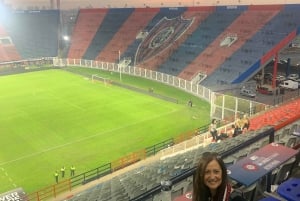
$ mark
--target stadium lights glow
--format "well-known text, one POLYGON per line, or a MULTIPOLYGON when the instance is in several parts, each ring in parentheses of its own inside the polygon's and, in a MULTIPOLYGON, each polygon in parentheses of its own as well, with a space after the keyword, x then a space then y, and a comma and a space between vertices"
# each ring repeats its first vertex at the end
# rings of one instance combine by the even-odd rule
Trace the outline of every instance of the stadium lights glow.
POLYGON ((0 20, 4 20, 6 15, 6 11, 7 11, 4 5, 2 5, 4 4, 0 2, 0 20))
POLYGON ((69 36, 65 35, 64 37, 63 35, 63 39, 66 41, 69 41, 69 36))

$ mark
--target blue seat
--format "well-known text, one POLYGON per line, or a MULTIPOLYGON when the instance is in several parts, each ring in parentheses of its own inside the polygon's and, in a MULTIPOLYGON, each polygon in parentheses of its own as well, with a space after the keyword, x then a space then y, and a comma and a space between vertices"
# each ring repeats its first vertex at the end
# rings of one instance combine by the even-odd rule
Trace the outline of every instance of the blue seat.
POLYGON ((289 201, 299 201, 300 199, 300 178, 291 178, 289 179, 278 186, 277 193, 281 196, 289 201))

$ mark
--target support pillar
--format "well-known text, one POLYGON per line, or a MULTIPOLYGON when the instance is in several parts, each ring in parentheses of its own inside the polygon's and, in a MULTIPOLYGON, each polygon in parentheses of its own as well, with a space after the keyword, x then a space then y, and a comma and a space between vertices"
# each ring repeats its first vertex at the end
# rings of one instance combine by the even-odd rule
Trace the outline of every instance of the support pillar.
POLYGON ((276 79, 277 75, 278 61, 278 52, 276 52, 275 55, 274 63, 273 72, 272 85, 273 91, 276 87, 276 79))

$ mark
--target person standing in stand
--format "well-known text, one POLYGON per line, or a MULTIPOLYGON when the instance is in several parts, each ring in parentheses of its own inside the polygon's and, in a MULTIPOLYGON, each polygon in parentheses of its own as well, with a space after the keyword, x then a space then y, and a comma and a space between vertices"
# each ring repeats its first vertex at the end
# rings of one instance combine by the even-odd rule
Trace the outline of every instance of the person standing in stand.
POLYGON ((247 115, 248 114, 244 114, 242 120, 241 119, 242 123, 242 131, 244 132, 248 130, 250 126, 250 121, 247 115))
POLYGON ((211 140, 214 142, 218 141, 217 140, 217 134, 218 136, 217 132, 217 128, 216 130, 217 126, 217 122, 216 119, 212 119, 212 121, 209 127, 210 134, 211 134, 213 139, 211 140))
POLYGON ((240 116, 238 116, 235 122, 235 128, 234 137, 242 133, 242 129, 243 123, 240 116))

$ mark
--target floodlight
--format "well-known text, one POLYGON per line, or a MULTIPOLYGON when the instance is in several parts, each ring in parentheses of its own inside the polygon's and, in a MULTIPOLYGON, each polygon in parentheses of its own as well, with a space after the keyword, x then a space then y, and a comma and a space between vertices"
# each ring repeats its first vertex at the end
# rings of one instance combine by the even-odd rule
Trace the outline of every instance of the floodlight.
POLYGON ((4 4, 0 2, 0 20, 4 20, 5 18, 5 17, 7 10, 5 6, 3 5, 4 4))
POLYGON ((63 35, 63 39, 66 41, 69 41, 69 36, 65 35, 64 37, 63 35))

